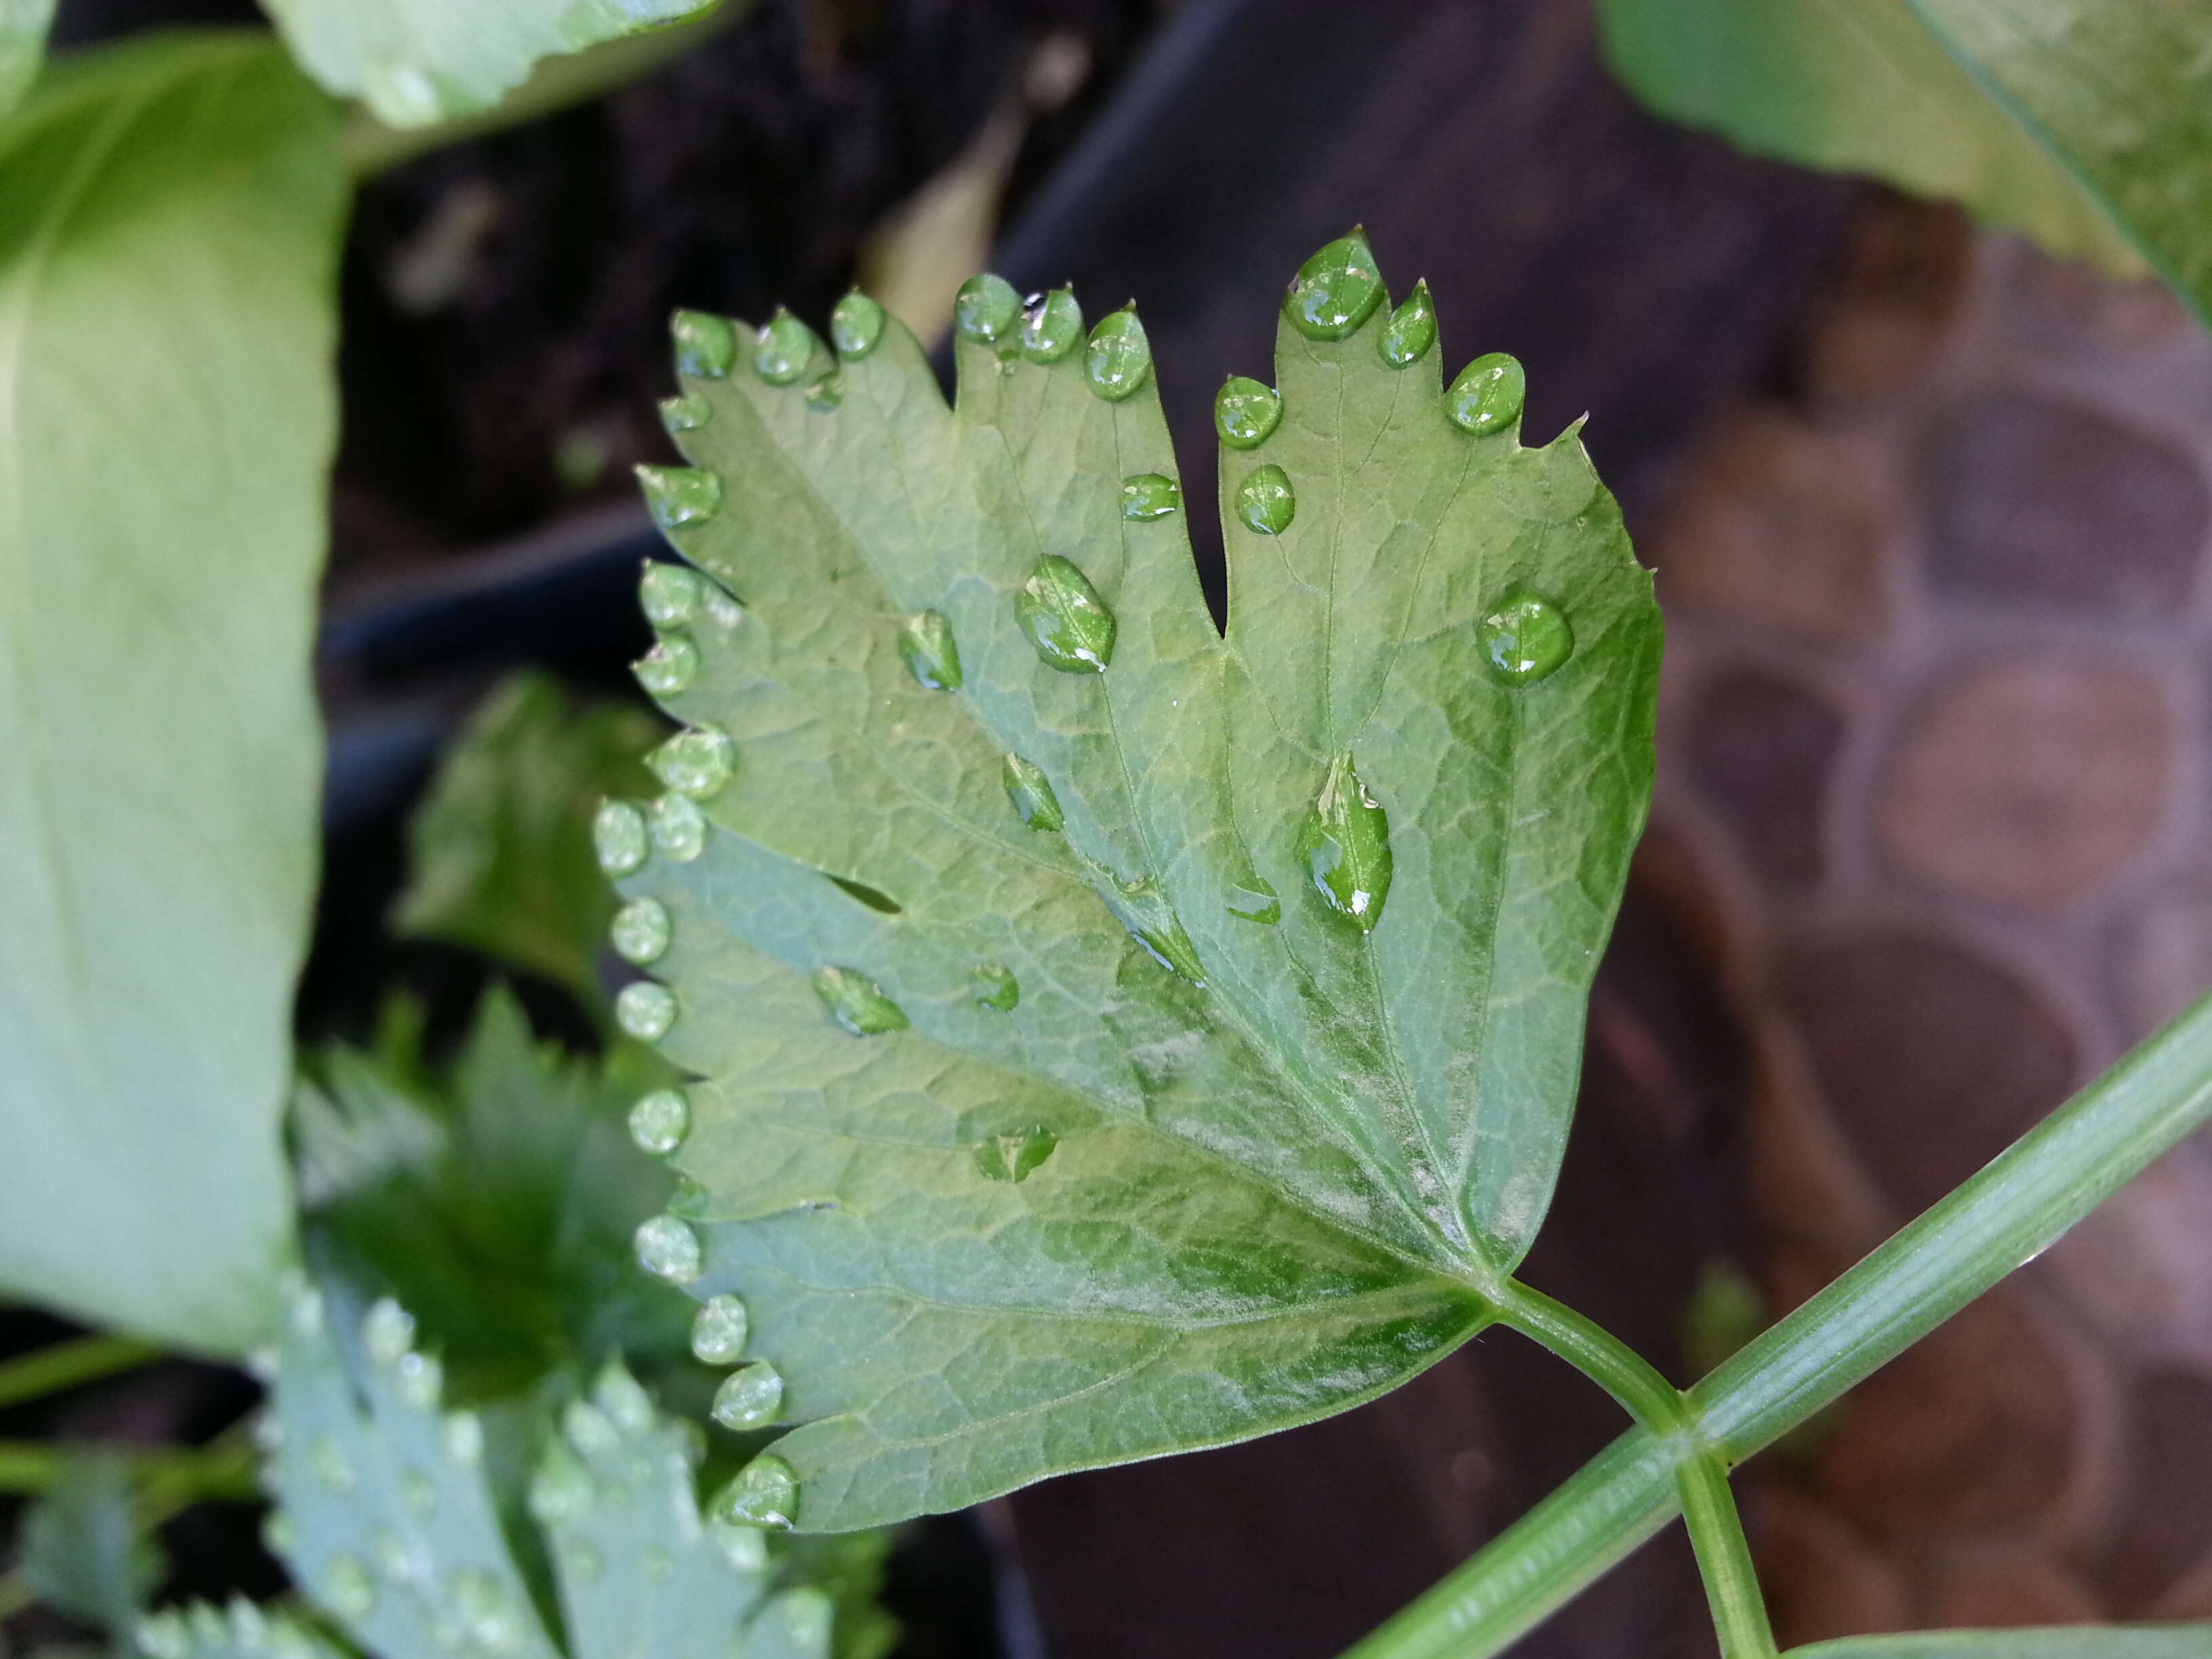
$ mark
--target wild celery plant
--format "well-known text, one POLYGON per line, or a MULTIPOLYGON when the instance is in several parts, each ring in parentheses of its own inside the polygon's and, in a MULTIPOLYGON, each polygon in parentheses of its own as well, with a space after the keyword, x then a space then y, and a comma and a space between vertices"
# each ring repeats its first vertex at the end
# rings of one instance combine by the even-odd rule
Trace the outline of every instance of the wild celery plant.
POLYGON ((1492 355, 1444 381, 1425 288, 1395 309, 1357 232, 1310 259, 1284 301, 1273 386, 1232 378, 1216 403, 1231 603, 1225 638, 1204 611, 1142 325, 1125 309, 1088 331, 1067 292, 1022 301, 994 276, 963 289, 956 323, 959 398, 948 410, 912 337, 857 293, 836 308, 828 346, 785 313, 757 329, 683 314, 668 424, 694 465, 643 471, 654 515, 690 565, 647 568, 641 597, 660 638, 639 677, 687 726, 651 757, 666 793, 601 811, 599 854, 627 897, 616 927, 655 975, 623 992, 620 1021, 696 1075, 652 1124, 684 1177, 674 1204, 638 1230, 641 1262, 747 1330, 724 1422, 783 1431, 720 1494, 723 1520, 829 1531, 966 1504, 1054 1473, 1242 1439, 1342 1409, 1394 1386, 1493 1322, 1523 1330, 1609 1389, 1640 1425, 1628 1442, 1360 1650, 1370 1659, 1493 1652, 1680 1510, 1729 1656, 1774 1652, 1727 1471, 2031 1254, 2212 1108, 2212 1020, 2201 1010, 1838 1285, 1686 1395, 1604 1331, 1512 1277, 1547 1206, 1574 1097, 1584 996, 1646 809, 1659 627, 1649 583, 1572 429, 1539 449, 1520 444, 1521 368, 1492 355))

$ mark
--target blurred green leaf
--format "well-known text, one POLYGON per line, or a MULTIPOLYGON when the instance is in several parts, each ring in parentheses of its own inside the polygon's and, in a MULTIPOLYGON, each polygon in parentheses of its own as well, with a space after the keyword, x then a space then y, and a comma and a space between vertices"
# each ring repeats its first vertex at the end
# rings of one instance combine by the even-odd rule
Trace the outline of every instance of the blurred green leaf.
POLYGON ((0 0, 0 116, 17 106, 38 75, 44 60, 46 40, 57 0, 0 0))
POLYGON ((85 1449, 69 1450, 59 1477, 49 1492, 29 1506, 22 1520, 21 1571, 44 1602, 75 1620, 109 1633, 117 1651, 126 1653, 143 1601, 167 1573, 163 1554, 141 1520, 130 1462, 122 1455, 85 1449))
POLYGON ((240 1598, 234 1598, 223 1611, 204 1602, 155 1615, 140 1624, 137 1651, 151 1659, 351 1659, 351 1650, 331 1640, 319 1630, 283 1609, 263 1607, 240 1598))
POLYGON ((1852 1638, 1790 1649, 1785 1659, 2201 1659, 2212 1651, 2212 1625, 2125 1627, 2069 1626, 2040 1630, 1948 1631, 1852 1638))

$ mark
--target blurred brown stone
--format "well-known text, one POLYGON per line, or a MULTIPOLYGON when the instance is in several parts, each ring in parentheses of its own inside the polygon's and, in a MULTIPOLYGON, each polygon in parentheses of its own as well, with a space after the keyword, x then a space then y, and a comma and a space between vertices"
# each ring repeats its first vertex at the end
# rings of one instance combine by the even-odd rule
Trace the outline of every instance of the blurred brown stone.
POLYGON ((1798 392, 1814 405, 1864 402, 1893 393, 1924 373, 1957 307, 1971 270, 1974 242, 1972 223, 1958 207, 1883 193, 1870 201, 1848 245, 1844 260, 1808 317, 1798 365, 1798 392))
POLYGON ((1843 720, 1832 708, 1788 681, 1753 667, 1722 672, 1703 687, 1697 699, 1686 746, 1691 769, 1700 789, 1735 832, 1748 861, 1759 874, 1780 886, 1809 887, 1819 881, 1825 866, 1820 809, 1830 770, 1841 740, 1843 720))
POLYGON ((2132 1041, 2147 1036, 2212 988, 2212 874, 2197 872, 2164 881, 2124 916, 2115 930, 2112 966, 2113 1001, 2125 1036, 2132 1041))
POLYGON ((2095 1598, 2067 1568, 2045 1553, 2002 1548, 1970 1550, 1942 1561, 1934 1574, 1927 1612, 1930 1623, 1942 1627, 2019 1628, 2096 1622, 2101 1614, 2095 1598))
POLYGON ((2212 1552, 2212 1381, 2197 1373, 2168 1370, 2149 1373, 2131 1390, 2129 1403, 2130 1449, 2128 1493, 2103 1573, 2106 1593, 2119 1615, 2141 1617, 2147 1613, 2162 1594, 2212 1552))
POLYGON ((1849 1636, 1903 1630, 1911 1626, 1905 1584, 1898 1571, 1844 1521, 1800 1495, 1778 1489, 1763 1490, 1751 1515, 1760 1580, 1768 1589, 1769 1610, 1778 1643, 1783 1648, 1849 1636))

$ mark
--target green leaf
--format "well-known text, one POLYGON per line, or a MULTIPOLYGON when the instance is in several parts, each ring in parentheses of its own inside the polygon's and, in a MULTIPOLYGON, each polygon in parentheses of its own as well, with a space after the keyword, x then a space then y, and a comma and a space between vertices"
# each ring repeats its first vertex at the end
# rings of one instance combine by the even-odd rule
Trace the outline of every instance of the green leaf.
POLYGON ((698 1185, 640 1241, 650 1266, 751 1310, 752 1352, 781 1371, 801 1527, 836 1530, 968 1504, 1056 1472, 1239 1439, 1338 1411, 1395 1386, 1490 1322, 1486 1291, 1521 1259, 1547 1206, 1577 1086, 1584 997, 1646 809, 1659 625, 1650 585, 1573 431, 1536 450, 1518 442, 1518 367, 1448 399, 1433 351, 1386 360, 1381 279, 1356 236, 1316 257, 1279 332, 1279 424, 1222 459, 1232 611, 1224 643, 1204 609, 1180 515, 1149 513, 1175 464, 1134 313, 1116 313, 1082 349, 1071 306, 958 346, 960 404, 948 412, 909 334, 840 307, 849 362, 781 338, 764 376, 724 325, 682 317, 680 440, 703 472, 646 471, 657 516, 709 581, 655 620, 696 647, 696 675, 668 706, 731 741, 730 766, 653 809, 658 849, 624 889, 666 907, 672 943, 654 968, 674 988, 624 1006, 698 1082, 678 1164, 698 1185), (959 686, 917 680, 898 646, 907 619, 932 611, 957 643, 959 686))
POLYGON ((1910 0, 1912 8, 1978 80, 2059 160, 2204 320, 2212 324, 2212 0, 1910 0))
POLYGON ((57 0, 0 0, 0 116, 15 109, 36 78, 44 59, 46 40, 57 0))
POLYGON ((2038 1630, 1949 1631, 1854 1638, 1814 1644, 1790 1650, 1786 1659, 2201 1659, 2212 1647, 2212 1625, 2129 1627, 2069 1626, 2038 1630))
POLYGON ((308 669, 334 427, 332 279, 345 191, 333 148, 334 109, 261 34, 203 33, 156 37, 58 64, 0 131, 0 388, 7 437, 0 458, 0 1286, 76 1313, 206 1352, 238 1350, 267 1326, 291 1222, 276 1129, 290 1066, 290 1005, 313 891, 319 741, 308 669))
POLYGON ((150 1659, 347 1659, 350 1650, 332 1641, 315 1627, 283 1610, 265 1607, 236 1597, 222 1611, 203 1601, 182 1609, 157 1613, 142 1622, 137 1630, 137 1650, 150 1659))
POLYGON ((717 0, 264 0, 301 64, 331 91, 362 98, 380 120, 397 127, 412 127, 489 107, 525 78, 535 61, 702 15, 717 0))
POLYGON ((27 1510, 23 1519, 21 1571, 43 1602, 76 1620, 110 1633, 125 1650, 146 1597, 167 1572, 162 1553, 140 1522, 129 1461, 118 1454, 86 1449, 70 1452, 53 1487, 27 1510))
MULTIPOLYGON (((1604 49, 1613 71, 1657 112, 1691 125, 1717 131, 1743 148, 1808 166, 1869 173, 1916 194, 1957 198, 1990 223, 2028 234, 2053 254, 2089 259, 2118 276, 2142 275, 2143 260, 2106 211, 2005 107, 1992 100, 1900 0, 1597 0, 1604 49)), ((2024 0, 1996 11, 2048 11, 2042 0, 2024 0)))
POLYGON ((605 1005, 594 961, 615 908, 595 862, 591 835, 592 816, 601 796, 653 787, 641 758, 665 729, 648 712, 625 704, 600 702, 575 707, 558 683, 539 672, 514 674, 487 696, 448 750, 428 793, 410 823, 410 876, 392 916, 395 931, 459 944, 565 985, 592 1007, 605 1005))

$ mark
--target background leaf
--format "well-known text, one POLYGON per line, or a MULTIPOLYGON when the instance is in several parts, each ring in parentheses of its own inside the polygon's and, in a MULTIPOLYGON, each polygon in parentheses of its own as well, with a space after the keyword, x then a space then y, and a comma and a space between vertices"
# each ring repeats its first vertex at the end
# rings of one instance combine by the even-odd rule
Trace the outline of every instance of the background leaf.
POLYGON ((334 422, 332 284, 344 189, 331 144, 336 112, 264 35, 157 37, 58 65, 0 132, 0 387, 6 435, 0 455, 0 1285, 78 1315, 204 1352, 241 1348, 266 1325, 290 1215, 276 1128, 290 1065, 290 1000, 313 887, 319 738, 307 671, 334 422))
POLYGON ((0 0, 0 116, 15 109, 37 76, 44 60, 46 40, 57 0, 0 0))
POLYGON ((153 1659, 345 1659, 351 1650, 330 1639, 318 1629, 283 1610, 265 1608, 238 1597, 222 1611, 204 1602, 151 1616, 139 1626, 137 1650, 153 1659))
POLYGON ((146 1598, 167 1572, 163 1555, 140 1522, 129 1462, 121 1455, 88 1449, 71 1452, 52 1488, 26 1510, 21 1531, 21 1571, 43 1602, 70 1617, 112 1635, 118 1652, 130 1652, 131 1633, 146 1598))
POLYGON ((2212 1625, 2101 1628, 2077 1626, 2040 1630, 1948 1631, 1846 1638, 1791 1649, 1784 1659, 2200 1659, 2212 1644, 2212 1625))

